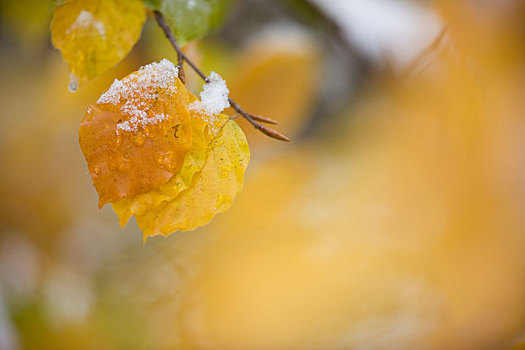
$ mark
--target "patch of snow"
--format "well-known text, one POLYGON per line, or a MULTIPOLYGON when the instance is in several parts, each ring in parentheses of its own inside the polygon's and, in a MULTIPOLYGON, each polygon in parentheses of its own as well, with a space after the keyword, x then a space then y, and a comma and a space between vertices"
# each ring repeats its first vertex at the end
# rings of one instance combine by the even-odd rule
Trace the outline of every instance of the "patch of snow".
POLYGON ((190 110, 201 111, 208 115, 216 116, 217 115, 230 106, 228 98, 229 92, 225 82, 220 75, 212 71, 208 78, 208 82, 203 85, 203 90, 200 94, 200 101, 196 101, 190 104, 190 110))
MULTIPOLYGON (((178 68, 173 63, 166 59, 164 59, 159 62, 155 62, 141 67, 138 72, 133 73, 121 80, 116 79, 111 86, 98 100, 96 104, 110 103, 116 105, 123 101, 134 97, 137 91, 145 92, 148 90, 161 89, 165 89, 172 93, 177 92, 174 84, 175 78, 178 77, 178 68)), ((147 98, 156 96, 137 96, 147 98)))
POLYGON ((111 86, 98 100, 96 104, 110 104, 117 105, 122 104, 120 108, 121 113, 130 117, 129 119, 117 124, 117 135, 122 131, 136 132, 148 125, 152 125, 157 124, 169 118, 169 115, 162 114, 153 114, 151 108, 158 97, 158 90, 166 91, 170 97, 177 91, 175 84, 175 80, 178 76, 178 67, 165 58, 159 62, 154 62, 140 68, 138 72, 133 73, 121 80, 116 79, 111 86))
POLYGON ((155 115, 154 117, 148 117, 146 112, 140 111, 144 113, 144 116, 140 118, 132 117, 127 121, 122 122, 117 124, 117 133, 120 131, 126 131, 133 132, 138 130, 139 126, 145 127, 149 125, 154 125, 160 123, 165 120, 166 120, 170 117, 163 113, 155 115))
POLYGON ((86 30, 92 28, 94 28, 103 39, 106 35, 106 29, 104 25, 101 21, 97 21, 94 15, 88 11, 82 10, 78 16, 73 24, 67 29, 66 34, 68 34, 74 30, 86 30))

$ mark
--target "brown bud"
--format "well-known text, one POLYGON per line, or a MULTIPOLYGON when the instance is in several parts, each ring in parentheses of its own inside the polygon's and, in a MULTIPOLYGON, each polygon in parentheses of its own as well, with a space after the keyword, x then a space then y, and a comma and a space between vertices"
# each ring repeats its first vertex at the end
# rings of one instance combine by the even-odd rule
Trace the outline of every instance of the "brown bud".
POLYGON ((281 141, 288 142, 292 142, 289 138, 280 133, 275 130, 262 125, 258 125, 257 128, 259 130, 266 135, 270 137, 281 141))
POLYGON ((257 121, 264 123, 276 125, 280 125, 278 124, 280 123, 270 118, 258 115, 253 114, 249 114, 251 118, 257 121))

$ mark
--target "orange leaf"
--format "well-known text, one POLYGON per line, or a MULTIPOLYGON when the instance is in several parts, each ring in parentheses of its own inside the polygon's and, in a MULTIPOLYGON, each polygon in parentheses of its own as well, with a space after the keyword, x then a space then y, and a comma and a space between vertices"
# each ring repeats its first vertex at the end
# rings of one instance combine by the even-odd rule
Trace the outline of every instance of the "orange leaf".
POLYGON ((192 143, 189 107, 189 99, 187 90, 177 77, 177 68, 166 59, 143 67, 120 81, 116 80, 107 92, 103 94, 96 104, 89 107, 83 120, 79 132, 79 140, 82 151, 88 163, 88 168, 99 196, 99 207, 122 198, 132 198, 138 194, 147 192, 165 183, 181 169, 186 154, 192 143))

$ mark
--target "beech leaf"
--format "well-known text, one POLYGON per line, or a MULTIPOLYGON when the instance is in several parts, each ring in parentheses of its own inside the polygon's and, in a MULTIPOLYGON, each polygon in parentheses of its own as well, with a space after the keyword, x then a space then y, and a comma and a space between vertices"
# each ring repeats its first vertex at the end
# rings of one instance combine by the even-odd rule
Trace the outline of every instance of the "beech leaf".
MULTIPOLYGON (((201 101, 188 91, 178 78, 178 68, 166 59, 143 67, 120 81, 116 80, 94 105, 89 107, 80 129, 80 145, 99 196, 99 207, 110 201, 122 227, 134 214, 145 241, 148 236, 161 234, 166 235, 178 230, 187 231, 207 224, 216 214, 229 209, 236 195, 243 188, 244 176, 250 157, 249 148, 244 134, 237 124, 227 116, 206 108, 206 99, 201 101)), ((215 91, 208 91, 219 99, 223 99, 224 86, 217 86, 215 91)))
POLYGON ((192 143, 192 134, 190 121, 188 92, 177 76, 177 68, 167 60, 163 60, 159 63, 152 63, 129 75, 121 81, 116 80, 107 92, 102 95, 95 105, 89 107, 83 120, 79 132, 79 140, 82 151, 88 163, 88 168, 99 196, 99 207, 122 198, 133 198, 138 194, 147 192, 165 183, 182 168, 185 156, 192 143))

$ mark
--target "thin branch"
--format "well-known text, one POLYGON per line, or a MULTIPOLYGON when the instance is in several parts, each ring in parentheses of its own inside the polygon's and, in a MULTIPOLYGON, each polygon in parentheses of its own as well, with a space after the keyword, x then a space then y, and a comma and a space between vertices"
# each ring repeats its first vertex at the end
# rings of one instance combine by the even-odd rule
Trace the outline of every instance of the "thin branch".
MULTIPOLYGON (((264 134, 275 139, 287 142, 292 142, 289 138, 282 134, 257 122, 256 120, 272 124, 278 124, 278 123, 269 118, 262 117, 250 114, 242 109, 239 104, 235 102, 232 98, 228 98, 231 107, 251 124, 255 128, 264 134)), ((163 15, 158 11, 154 11, 155 18, 158 24, 161 28, 173 47, 177 53, 179 65, 181 68, 183 60, 207 83, 211 82, 206 75, 184 54, 178 45, 172 31, 167 24, 163 15)))
POLYGON ((264 134, 272 138, 286 142, 292 142, 289 138, 273 129, 267 127, 255 121, 252 115, 243 110, 233 99, 229 98, 229 100, 231 107, 244 117, 252 126, 264 134))
POLYGON ((183 60, 182 56, 178 55, 178 65, 177 63, 178 71, 178 76, 182 83, 184 84, 186 83, 186 79, 185 72, 183 67, 184 59, 183 60))

